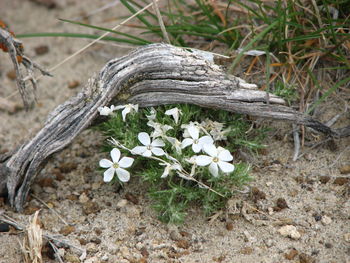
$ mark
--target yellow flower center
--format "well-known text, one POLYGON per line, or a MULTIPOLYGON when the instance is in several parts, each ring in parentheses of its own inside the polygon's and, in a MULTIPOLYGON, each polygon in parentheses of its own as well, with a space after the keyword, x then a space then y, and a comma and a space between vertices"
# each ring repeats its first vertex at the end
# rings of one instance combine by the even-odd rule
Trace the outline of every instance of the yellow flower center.
POLYGON ((113 163, 113 168, 117 169, 118 167, 119 169, 119 164, 117 163, 113 163))
POLYGON ((213 162, 217 163, 219 160, 219 158, 217 157, 213 157, 213 162))
POLYGON ((199 142, 199 140, 198 139, 194 139, 193 143, 194 141, 194 144, 198 144, 199 142))
POLYGON ((151 144, 150 146, 149 144, 147 147, 147 150, 151 150, 152 148, 151 144))

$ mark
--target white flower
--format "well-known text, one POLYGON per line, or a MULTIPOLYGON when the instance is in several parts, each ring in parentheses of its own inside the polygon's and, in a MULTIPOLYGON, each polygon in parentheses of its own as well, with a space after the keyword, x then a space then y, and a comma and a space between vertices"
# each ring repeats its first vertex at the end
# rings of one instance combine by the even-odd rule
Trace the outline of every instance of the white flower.
POLYGON ((155 109, 155 108, 152 107, 150 111, 150 115, 146 115, 147 119, 150 121, 152 121, 156 119, 156 115, 157 113, 155 109))
POLYGON ((165 154, 164 150, 158 147, 162 147, 165 146, 164 142, 160 139, 155 139, 152 143, 150 137, 146 132, 142 132, 138 134, 138 137, 139 141, 145 146, 137 146, 131 150, 132 155, 133 154, 137 154, 141 155, 145 157, 149 157, 153 154, 157 156, 161 156, 165 154))
POLYGON ((182 111, 180 110, 176 107, 171 109, 170 109, 165 112, 165 115, 171 115, 174 119, 175 123, 177 124, 179 119, 179 115, 182 115, 182 111))
POLYGON ((221 147, 216 148, 213 144, 207 144, 203 146, 203 150, 210 156, 205 155, 201 155, 196 157, 196 163, 200 166, 205 166, 209 165, 209 170, 212 175, 216 177, 218 176, 219 169, 219 167, 222 172, 226 173, 230 173, 234 171, 234 165, 228 162, 233 160, 233 158, 229 151, 221 147))
POLYGON ((104 168, 108 168, 104 173, 104 182, 110 182, 113 178, 115 173, 116 173, 120 181, 125 182, 129 181, 130 177, 130 173, 126 170, 122 168, 128 168, 133 164, 134 160, 133 158, 128 157, 124 157, 120 159, 121 154, 119 150, 120 149, 114 148, 111 152, 110 154, 112 159, 112 161, 105 159, 100 160, 99 165, 104 168))
POLYGON ((151 137, 153 138, 162 137, 162 138, 166 137, 166 132, 171 129, 173 129, 174 128, 168 125, 163 125, 159 123, 155 122, 151 120, 149 121, 148 121, 147 125, 153 128, 155 130, 151 133, 151 137))
POLYGON ((106 106, 100 107, 99 106, 97 110, 99 111, 100 115, 107 116, 111 114, 116 108, 115 109, 114 105, 111 105, 110 108, 106 106))
POLYGON ((161 178, 165 178, 169 175, 172 170, 176 170, 181 171, 182 167, 180 164, 174 163, 176 164, 164 163, 160 163, 160 165, 164 165, 166 166, 162 175, 161 178))
POLYGON ((188 124, 183 124, 182 123, 181 128, 184 129, 183 137, 186 138, 191 137, 188 131, 189 127, 192 127, 193 126, 199 129, 200 129, 200 124, 197 122, 191 122, 188 124))
POLYGON ((207 119, 203 121, 202 121, 201 125, 205 130, 209 131, 210 134, 215 141, 222 140, 227 140, 227 136, 226 135, 230 132, 230 128, 223 130, 225 124, 214 121, 207 119))
POLYGON ((168 137, 168 135, 166 138, 168 142, 172 144, 172 145, 175 149, 178 154, 179 154, 183 151, 180 149, 182 149, 181 147, 182 143, 176 138, 172 137, 168 137))
POLYGON ((129 113, 133 111, 138 112, 138 105, 128 104, 124 105, 120 105, 115 107, 115 110, 123 109, 122 114, 123 121, 125 122, 126 116, 129 113))
POLYGON ((198 128, 194 126, 190 126, 188 129, 188 132, 191 138, 185 138, 182 142, 182 148, 186 148, 187 146, 192 145, 192 150, 196 153, 200 152, 202 149, 204 144, 213 144, 213 139, 209 136, 201 136, 203 137, 199 138, 199 130, 198 128))

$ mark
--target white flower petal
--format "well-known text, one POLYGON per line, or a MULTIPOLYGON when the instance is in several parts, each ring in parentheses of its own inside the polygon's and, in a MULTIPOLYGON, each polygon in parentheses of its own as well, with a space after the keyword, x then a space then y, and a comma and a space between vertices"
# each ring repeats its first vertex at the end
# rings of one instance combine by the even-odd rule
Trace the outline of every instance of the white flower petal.
POLYGON ((161 125, 162 130, 165 132, 167 132, 169 130, 173 129, 173 127, 169 125, 161 125))
POLYGON ((152 147, 152 148, 151 150, 154 155, 159 156, 165 155, 165 153, 163 149, 156 147, 152 147))
POLYGON ((126 170, 121 168, 117 168, 116 171, 118 177, 120 181, 124 182, 128 182, 130 179, 130 173, 126 170))
POLYGON ((218 152, 216 147, 212 144, 204 144, 203 146, 203 150, 209 155, 213 157, 217 157, 218 152))
POLYGON ((228 162, 233 160, 233 156, 231 154, 228 150, 221 148, 224 150, 219 150, 219 152, 218 156, 219 160, 228 162))
POLYGON ((105 106, 103 107, 98 107, 98 112, 99 110, 100 115, 107 116, 112 113, 112 111, 109 107, 105 106))
POLYGON ((193 139, 191 138, 186 138, 182 141, 181 146, 182 149, 185 148, 190 145, 193 144, 193 139))
POLYGON ((221 161, 220 162, 219 160, 218 165, 223 172, 226 173, 230 173, 234 171, 234 165, 230 163, 221 161))
POLYGON ((110 154, 111 154, 112 161, 115 163, 117 163, 119 161, 120 157, 121 154, 119 149, 115 148, 113 148, 110 154))
POLYGON ((152 152, 150 150, 146 149, 147 150, 143 152, 142 155, 142 156, 147 157, 148 157, 152 156, 152 152))
POLYGON ((192 150, 196 153, 198 153, 202 150, 202 146, 198 144, 193 143, 192 146, 192 150))
POLYGON ((112 166, 113 164, 114 163, 107 159, 102 159, 101 161, 100 159, 99 166, 103 168, 108 168, 112 166))
POLYGON ((146 115, 146 116, 148 120, 152 120, 156 119, 156 113, 157 113, 155 109, 152 107, 150 111, 150 115, 146 115))
POLYGON ((146 132, 142 132, 138 134, 138 138, 141 143, 146 146, 150 145, 151 142, 150 137, 146 132))
POLYGON ((196 164, 200 166, 205 166, 211 163, 212 161, 212 157, 205 155, 199 155, 201 156, 197 156, 195 159, 196 164))
POLYGON ((131 150, 132 155, 133 154, 137 154, 141 155, 142 154, 146 151, 147 151, 147 147, 143 146, 137 146, 135 147, 131 150))
POLYGON ((139 106, 138 104, 135 105, 131 104, 132 108, 136 111, 134 112, 138 112, 139 106))
POLYGON ((214 140, 209 136, 204 136, 198 139, 199 143, 200 144, 202 145, 207 144, 213 144, 214 140))
POLYGON ((179 116, 181 112, 179 110, 176 106, 175 108, 170 109, 165 112, 165 115, 171 115, 173 117, 176 124, 178 123, 179 116))
POLYGON ((165 178, 169 175, 170 169, 170 165, 166 165, 166 166, 162 175, 161 178, 165 178))
POLYGON ((125 105, 119 105, 113 108, 116 110, 123 109, 127 106, 125 105))
POLYGON ((209 166, 209 172, 215 177, 219 176, 218 175, 218 165, 216 163, 212 162, 209 166))
POLYGON ((158 138, 159 139, 155 139, 151 144, 152 147, 161 147, 165 146, 165 144, 163 140, 158 138))
POLYGON ((126 106, 122 112, 122 116, 124 123, 126 119, 126 116, 129 112, 130 114, 131 108, 127 106, 127 108, 126 106))
POLYGON ((193 139, 198 139, 199 137, 199 130, 198 128, 194 126, 190 126, 188 129, 188 132, 193 139))
POLYGON ((127 168, 131 166, 133 164, 134 160, 133 158, 129 157, 123 157, 119 162, 119 166, 122 168, 127 168))
POLYGON ((176 107, 171 109, 170 109, 166 111, 165 112, 166 115, 171 115, 175 114, 178 110, 178 108, 176 107))
POLYGON ((116 170, 112 167, 111 167, 105 171, 104 174, 104 179, 103 177, 104 182, 109 182, 113 179, 115 171, 116 170))

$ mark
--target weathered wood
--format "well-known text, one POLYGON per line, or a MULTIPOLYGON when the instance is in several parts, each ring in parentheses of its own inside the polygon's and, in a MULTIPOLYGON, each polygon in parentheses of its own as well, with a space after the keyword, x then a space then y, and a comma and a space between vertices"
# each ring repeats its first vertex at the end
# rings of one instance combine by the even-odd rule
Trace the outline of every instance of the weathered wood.
POLYGON ((227 110, 233 112, 280 120, 284 120, 308 126, 329 135, 335 135, 336 133, 323 124, 288 107, 281 105, 285 102, 275 95, 253 89, 254 85, 249 84, 236 77, 227 75, 220 67, 198 55, 181 48, 163 44, 154 44, 136 49, 127 56, 109 61, 98 75, 90 79, 82 91, 77 95, 56 108, 49 116, 44 126, 35 137, 23 145, 9 158, 4 159, 0 167, 0 193, 8 192, 8 197, 11 205, 21 212, 31 185, 46 159, 52 154, 66 147, 83 130, 89 126, 98 114, 97 108, 110 104, 120 104, 131 103, 138 104, 142 107, 174 103, 192 103, 200 106, 227 110))

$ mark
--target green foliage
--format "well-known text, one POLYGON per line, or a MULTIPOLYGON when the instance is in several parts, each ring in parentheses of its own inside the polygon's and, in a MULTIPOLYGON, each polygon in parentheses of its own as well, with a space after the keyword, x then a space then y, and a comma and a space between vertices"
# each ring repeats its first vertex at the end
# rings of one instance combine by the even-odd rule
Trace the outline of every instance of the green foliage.
MULTIPOLYGON (((274 1, 251 0, 247 1, 230 0, 226 1, 213 1, 197 0, 193 1, 177 0, 168 0, 167 7, 160 10, 168 34, 173 45, 187 47, 202 47, 210 48, 221 45, 223 53, 230 55, 233 50, 243 48, 234 58, 228 72, 232 72, 242 59, 244 51, 252 49, 258 49, 273 53, 284 67, 281 73, 292 70, 296 75, 293 79, 293 83, 280 84, 276 82, 270 86, 278 85, 278 93, 286 95, 289 102, 289 97, 291 90, 290 86, 296 86, 304 82, 301 75, 311 69, 326 67, 328 71, 335 70, 328 67, 328 63, 319 63, 316 68, 311 57, 318 56, 345 66, 345 70, 349 72, 350 64, 348 56, 349 48, 349 1, 337 0, 324 0, 306 3, 300 0, 274 1), (336 9, 339 16, 334 16, 336 9), (237 11, 238 7, 242 11, 237 11)), ((163 36, 157 17, 150 8, 138 14, 136 14, 150 2, 143 0, 121 0, 122 4, 141 22, 137 27, 141 30, 141 34, 137 36, 97 26, 64 19, 62 21, 85 27, 108 32, 115 36, 105 36, 103 40, 136 45, 144 45, 152 43, 149 39, 156 37, 154 41, 158 42, 162 40, 163 36)), ((80 33, 35 33, 18 35, 18 37, 58 37, 56 36, 97 39, 99 35, 80 33)), ((265 78, 268 92, 270 75, 269 70, 270 62, 267 55, 265 78)), ((327 97, 339 88, 330 88, 332 92, 326 93, 327 97)), ((281 81, 282 77, 275 81, 281 81)))
MULTIPOLYGON (((202 207, 205 214, 210 215, 214 212, 224 207, 226 200, 234 194, 235 189, 238 189, 251 180, 248 173, 249 169, 247 164, 234 162, 235 168, 234 172, 229 174, 213 177, 209 172, 207 167, 197 167, 196 173, 194 178, 210 188, 210 189, 199 186, 196 182, 184 179, 180 177, 174 172, 165 178, 160 178, 165 168, 159 165, 159 161, 150 160, 141 156, 136 156, 133 168, 132 177, 137 176, 141 177, 143 181, 149 185, 149 195, 153 202, 154 209, 158 212, 160 221, 171 223, 182 223, 185 219, 189 207, 194 205, 202 207)), ((246 133, 250 126, 247 122, 242 120, 242 116, 219 110, 205 109, 197 106, 184 104, 186 105, 175 105, 161 106, 157 108, 157 114, 155 122, 172 126, 174 129, 168 131, 167 135, 175 137, 182 141, 183 130, 180 125, 189 123, 191 121, 200 123, 209 119, 224 123, 227 130, 227 140, 219 141, 219 145, 223 146, 231 152, 234 152, 243 145, 248 149, 255 150, 262 147, 255 135, 251 139, 246 133), (171 116, 164 115, 165 111, 175 106, 182 110, 182 114, 178 124, 175 124, 171 116)), ((144 116, 149 115, 149 109, 142 109, 137 113, 131 113, 127 115, 126 122, 123 122, 120 112, 116 112, 105 122, 104 122, 97 127, 103 134, 107 138, 113 137, 129 149, 134 147, 140 144, 137 140, 138 133, 144 131, 150 133, 153 129, 147 125, 147 118, 144 116)), ((184 148, 181 154, 177 153, 169 143, 164 148, 170 155, 178 159, 184 160, 194 155, 191 147, 184 148)), ((182 161, 183 169, 190 171, 192 164, 182 161)), ((109 152, 114 146, 107 142, 102 149, 109 152)), ((124 155, 130 155, 129 152, 124 150, 124 155)), ((257 132, 264 134, 263 130, 258 130, 257 132)))

